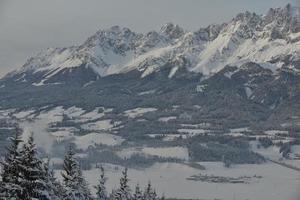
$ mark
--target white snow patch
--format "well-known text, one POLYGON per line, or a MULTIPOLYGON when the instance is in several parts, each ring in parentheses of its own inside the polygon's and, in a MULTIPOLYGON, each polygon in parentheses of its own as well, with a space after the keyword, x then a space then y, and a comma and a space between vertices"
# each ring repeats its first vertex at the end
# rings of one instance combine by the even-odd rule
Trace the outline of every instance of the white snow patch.
POLYGON ((204 123, 194 124, 181 124, 182 127, 187 128, 196 128, 194 129, 201 128, 207 128, 211 126, 211 124, 210 123, 202 122, 204 123))
POLYGON ((250 98, 252 96, 253 92, 251 88, 246 86, 245 88, 245 92, 247 96, 247 98, 250 98))
POLYGON ((95 108, 93 111, 89 112, 86 112, 79 115, 81 116, 77 116, 75 120, 77 122, 85 122, 93 120, 96 120, 101 118, 105 116, 105 114, 110 112, 113 110, 109 108, 106 108, 108 109, 101 107, 97 107, 99 108, 95 108))
POLYGON ((288 131, 276 130, 269 130, 265 131, 265 135, 266 134, 270 136, 275 136, 279 134, 286 135, 288 135, 289 132, 288 131))
POLYGON ((53 132, 48 133, 55 138, 56 142, 60 143, 60 142, 71 139, 74 135, 74 130, 70 129, 66 129, 64 130, 60 130, 53 132))
POLYGON ((75 139, 74 143, 75 143, 77 148, 82 150, 86 150, 90 147, 94 147, 97 145, 104 144, 102 145, 114 146, 119 145, 125 140, 118 136, 110 134, 102 133, 92 133, 82 136, 76 136, 75 139))
POLYGON ((282 157, 279 151, 279 147, 275 146, 274 145, 267 148, 263 148, 263 147, 258 148, 258 146, 261 146, 259 142, 257 141, 252 141, 251 143, 250 141, 251 149, 252 151, 258 153, 263 156, 270 159, 278 161, 282 159, 282 157))
POLYGON ((138 93, 139 96, 146 95, 153 94, 157 91, 155 90, 150 90, 146 91, 138 93))
POLYGON ((28 110, 19 112, 13 114, 13 116, 19 119, 25 118, 29 116, 30 115, 31 115, 36 111, 34 110, 28 110))
POLYGON ((94 131, 103 130, 111 130, 114 126, 111 121, 113 120, 109 119, 106 119, 108 120, 102 120, 95 122, 85 124, 84 123, 81 127, 86 130, 94 131))
POLYGON ((72 119, 77 117, 84 113, 85 112, 82 108, 78 108, 78 107, 73 106, 69 108, 68 109, 63 111, 64 115, 65 114, 72 119))
POLYGON ((167 122, 171 120, 175 120, 178 118, 175 116, 171 116, 167 117, 162 117, 158 119, 158 121, 165 122, 167 122))
POLYGON ((169 158, 176 158, 184 160, 188 160, 189 158, 189 156, 188 149, 184 147, 159 147, 161 148, 153 147, 144 147, 142 150, 143 153, 145 154, 162 157, 169 158))
POLYGON ((241 127, 243 128, 238 128, 230 129, 230 132, 233 133, 238 133, 249 132, 250 131, 248 127, 241 127))
POLYGON ((94 83, 96 81, 90 81, 88 82, 83 85, 83 89, 84 88, 94 83))
POLYGON ((200 93, 204 92, 207 87, 207 84, 203 84, 205 85, 197 85, 196 87, 196 91, 198 92, 202 92, 200 93))
POLYGON ((126 116, 130 118, 135 118, 143 115, 144 114, 148 112, 153 112, 158 110, 155 108, 136 108, 134 109, 125 111, 124 114, 126 116))
POLYGON ((172 78, 175 74, 179 68, 180 67, 173 67, 170 72, 168 76, 168 78, 172 78))
POLYGON ((224 76, 228 78, 229 79, 231 79, 231 76, 236 72, 228 72, 224 73, 224 76))

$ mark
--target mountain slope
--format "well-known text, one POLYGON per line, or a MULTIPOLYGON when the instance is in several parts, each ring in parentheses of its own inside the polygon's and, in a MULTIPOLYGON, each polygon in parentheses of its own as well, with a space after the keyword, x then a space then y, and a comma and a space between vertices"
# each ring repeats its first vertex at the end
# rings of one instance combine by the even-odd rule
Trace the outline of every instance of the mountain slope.
POLYGON ((300 27, 299 8, 288 5, 284 8, 272 9, 265 15, 261 16, 254 13, 247 12, 239 14, 228 23, 217 25, 211 25, 194 32, 186 31, 177 25, 169 24, 164 25, 159 32, 154 31, 144 34, 136 33, 128 29, 115 26, 107 30, 101 30, 89 38, 81 45, 68 48, 47 49, 26 62, 22 68, 9 74, 0 80, 0 106, 4 109, 23 109, 63 106, 67 108, 74 106, 87 109, 93 109, 101 106, 115 109, 114 118, 119 119, 120 112, 141 107, 151 107, 156 109, 152 117, 164 117, 168 114, 178 116, 181 111, 191 121, 197 123, 208 122, 220 126, 247 126, 267 123, 271 125, 277 125, 285 122, 289 117, 300 116, 299 104, 300 56, 300 27), (179 106, 178 111, 172 111, 172 106, 179 106))
POLYGON ((41 74, 34 80, 30 80, 36 85, 42 85, 46 83, 54 83, 51 79, 59 74, 71 73, 74 69, 79 68, 91 69, 97 76, 102 77, 114 74, 125 73, 133 70, 137 70, 143 72, 141 77, 144 77, 163 68, 167 65, 174 65, 169 74, 170 79, 176 73, 177 69, 182 67, 194 72, 198 72, 206 75, 210 75, 220 70, 225 66, 229 64, 239 66, 244 63, 249 62, 255 62, 274 71, 279 68, 284 67, 295 68, 293 62, 300 60, 300 29, 299 8, 288 5, 282 9, 270 9, 266 15, 262 16, 249 12, 241 13, 229 22, 219 25, 211 25, 206 28, 202 28, 195 32, 186 31, 176 25, 170 23, 163 26, 159 32, 152 31, 146 34, 135 33, 127 28, 122 28, 115 26, 107 30, 101 30, 86 40, 82 45, 66 48, 49 49, 28 60, 21 69, 12 73, 9 77, 20 75, 24 76, 18 81, 27 81, 26 77, 28 73, 35 74, 41 74))

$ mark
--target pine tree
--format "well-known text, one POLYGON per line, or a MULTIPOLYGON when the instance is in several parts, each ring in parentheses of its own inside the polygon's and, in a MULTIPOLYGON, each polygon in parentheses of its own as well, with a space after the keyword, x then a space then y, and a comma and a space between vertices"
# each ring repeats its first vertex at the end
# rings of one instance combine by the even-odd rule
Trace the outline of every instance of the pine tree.
POLYGON ((117 191, 114 189, 113 188, 110 194, 109 193, 109 198, 107 199, 111 200, 115 200, 115 198, 117 195, 117 191))
POLYGON ((89 186, 84 177, 83 176, 82 171, 80 165, 78 165, 78 173, 77 171, 78 177, 78 191, 82 194, 81 196, 85 197, 82 199, 87 200, 92 199, 90 191, 89 186))
POLYGON ((54 173, 53 169, 50 168, 49 159, 47 159, 47 162, 43 164, 44 170, 44 182, 45 180, 47 190, 49 195, 52 200, 60 200, 62 197, 63 199, 64 190, 63 186, 58 182, 54 175, 54 173))
POLYGON ((139 185, 138 183, 135 188, 135 193, 133 195, 133 200, 142 200, 143 199, 143 195, 139 185))
POLYGON ((105 200, 109 197, 107 197, 107 193, 105 185, 106 180, 107 180, 104 173, 104 169, 103 166, 100 166, 101 173, 100 176, 99 184, 95 187, 97 191, 96 194, 97 195, 96 200, 105 200))
POLYGON ((152 185, 150 181, 149 181, 146 188, 144 192, 143 198, 145 199, 143 200, 153 200, 157 199, 157 195, 156 192, 152 187, 152 185))
POLYGON ((19 148, 19 146, 22 141, 20 137, 21 137, 22 131, 19 127, 16 127, 15 131, 14 136, 9 138, 10 140, 10 145, 7 149, 7 152, 4 158, 1 162, 2 169, 1 174, 2 180, 0 184, 0 199, 16 199, 21 192, 21 189, 19 181, 19 170, 21 162, 20 157, 21 159, 19 148))
POLYGON ((152 195, 152 199, 154 200, 158 199, 158 197, 155 189, 154 188, 152 195))
POLYGON ((63 178, 64 186, 66 190, 66 191, 65 195, 63 199, 66 200, 87 200, 91 199, 90 191, 89 190, 86 182, 82 175, 82 172, 78 163, 74 156, 76 156, 71 145, 66 153, 64 161, 64 167, 63 165, 64 170, 61 174, 63 178))
POLYGON ((114 199, 117 200, 130 200, 131 198, 130 188, 128 184, 129 181, 127 171, 128 173, 128 169, 126 167, 123 172, 122 170, 122 176, 120 180, 120 187, 116 192, 114 196, 114 199))
POLYGON ((55 193, 59 198, 60 200, 64 198, 62 197, 65 197, 66 191, 64 187, 55 177, 53 169, 51 169, 49 176, 54 187, 55 193))
POLYGON ((22 149, 21 150, 21 154, 20 177, 20 186, 22 187, 22 191, 20 197, 23 200, 31 200, 35 198, 37 199, 44 200, 49 200, 51 199, 51 195, 49 193, 47 186, 44 168, 43 169, 43 164, 42 160, 37 157, 37 151, 36 146, 34 142, 33 135, 30 135, 28 141, 24 145, 22 149))

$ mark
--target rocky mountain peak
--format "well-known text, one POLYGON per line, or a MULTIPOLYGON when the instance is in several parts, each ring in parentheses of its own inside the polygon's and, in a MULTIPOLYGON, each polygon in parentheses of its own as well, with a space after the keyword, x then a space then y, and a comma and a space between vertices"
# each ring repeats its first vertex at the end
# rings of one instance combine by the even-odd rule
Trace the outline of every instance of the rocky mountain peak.
POLYGON ((232 20, 235 21, 239 21, 246 24, 246 23, 249 24, 256 24, 261 20, 261 16, 256 14, 257 13, 251 13, 253 12, 245 11, 247 12, 237 14, 237 16, 232 20))
POLYGON ((201 28, 196 32, 199 36, 201 39, 202 40, 207 41, 211 41, 217 38, 217 37, 222 29, 227 24, 223 23, 225 24, 214 24, 210 25, 205 28, 201 28))
MULTIPOLYGON (((195 32, 184 31, 180 26, 170 23, 163 25, 160 31, 152 31, 145 34, 136 33, 127 28, 116 26, 104 30, 100 30, 86 40, 82 45, 73 47, 47 50, 28 60, 24 66, 20 71, 43 71, 45 74, 36 81, 38 83, 58 74, 63 73, 67 70, 71 73, 73 69, 85 67, 90 69, 101 77, 116 74, 125 73, 136 70, 142 72, 144 77, 152 73, 159 71, 165 67, 172 65, 173 69, 172 74, 175 74, 178 68, 183 66, 188 70, 201 73, 205 75, 210 75, 219 71, 227 65, 233 65, 240 66, 247 62, 254 62, 275 70, 282 67, 282 62, 289 64, 296 63, 300 58, 299 53, 300 29, 298 17, 299 9, 289 5, 281 9, 271 9, 265 16, 261 16, 254 13, 248 12, 241 13, 227 23, 210 25, 195 32)), ((291 67, 293 70, 294 64, 291 67)))
POLYGON ((272 24, 273 29, 277 29, 276 30, 280 29, 285 32, 291 32, 296 33, 294 32, 299 32, 300 28, 300 8, 298 7, 294 7, 289 4, 286 7, 282 8, 275 8, 274 10, 272 7, 264 17, 264 26, 272 24))
POLYGON ((119 26, 114 26, 110 28, 105 30, 100 30, 95 34, 86 40, 86 42, 82 45, 89 47, 89 48, 97 46, 101 46, 103 48, 109 48, 113 47, 116 51, 120 53, 127 50, 131 48, 132 44, 137 36, 137 34, 133 32, 128 28, 122 28, 119 26), (122 51, 118 51, 118 49, 120 50, 122 51))
POLYGON ((292 18, 296 18, 298 21, 300 18, 300 7, 292 6, 291 4, 287 4, 286 7, 285 7, 282 9, 283 11, 281 12, 286 13, 284 14, 292 18))
POLYGON ((162 26, 160 32, 164 35, 171 39, 177 39, 183 35, 184 33, 184 29, 177 25, 175 25, 172 23, 166 23, 166 24, 162 26))
POLYGON ((253 37, 255 33, 258 29, 261 24, 262 20, 261 16, 256 14, 257 13, 252 13, 247 11, 243 13, 240 13, 234 18, 232 20, 225 28, 225 31, 231 30, 231 32, 235 32, 236 34, 242 38, 248 39, 253 37))

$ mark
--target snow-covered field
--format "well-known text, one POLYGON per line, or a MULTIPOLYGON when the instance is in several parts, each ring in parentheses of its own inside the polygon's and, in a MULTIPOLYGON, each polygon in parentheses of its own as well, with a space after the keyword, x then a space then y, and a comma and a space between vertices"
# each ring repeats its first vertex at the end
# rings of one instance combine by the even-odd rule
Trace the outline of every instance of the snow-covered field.
MULTIPOLYGON (((275 164, 269 163, 258 165, 238 165, 231 168, 224 168, 222 163, 210 162, 200 163, 205 166, 207 170, 201 170, 195 169, 183 164, 165 163, 156 164, 153 166, 144 170, 129 169, 130 184, 132 188, 138 183, 141 185, 145 185, 150 180, 156 188, 159 194, 164 194, 168 197, 203 199, 212 200, 216 199, 229 200, 299 200, 300 194, 299 190, 300 184, 300 177, 299 172, 291 170, 275 164), (263 176, 259 179, 256 179, 248 184, 211 183, 189 180, 185 179, 190 176, 199 174, 199 173, 211 175, 228 176, 236 177, 243 176, 263 176)), ((109 178, 107 184, 109 190, 118 187, 118 180, 121 174, 122 167, 113 165, 107 165, 106 163, 105 168, 107 177, 109 178)), ((91 185, 95 185, 97 182, 97 178, 96 174, 100 174, 98 169, 83 172, 91 185)))
POLYGON ((104 133, 98 134, 93 132, 84 136, 75 136, 74 133, 79 130, 74 127, 56 127, 52 128, 51 126, 58 122, 62 122, 65 115, 71 120, 77 123, 82 123, 81 128, 88 131, 106 131, 112 129, 117 123, 112 123, 110 119, 101 120, 101 118, 113 110, 109 108, 107 109, 102 107, 96 108, 91 111, 86 111, 81 108, 74 107, 66 108, 60 106, 42 111, 30 110, 19 111, 11 110, 4 110, 0 112, 0 117, 6 117, 11 113, 17 119, 19 124, 24 129, 23 138, 25 141, 30 133, 34 133, 35 141, 39 147, 43 148, 46 152, 50 153, 55 142, 59 142, 67 140, 72 141, 81 149, 86 149, 90 146, 95 146, 96 144, 117 145, 121 143, 124 140, 120 137, 104 133), (95 122, 88 122, 93 121, 95 122))
POLYGON ((101 133, 89 133, 89 134, 82 136, 76 136, 75 139, 74 143, 75 143, 77 148, 82 150, 86 150, 90 147, 95 147, 93 146, 103 144, 106 145, 113 146, 121 144, 124 140, 120 136, 116 136, 111 134, 101 133))
POLYGON ((111 124, 111 120, 102 120, 95 122, 82 125, 82 128, 86 130, 94 131, 101 130, 109 130, 114 127, 112 123, 111 124))
MULTIPOLYGON (((229 168, 224 168, 222 163, 214 162, 202 162, 198 164, 205 166, 205 170, 197 169, 183 163, 157 163, 150 167, 143 170, 139 169, 129 169, 130 184, 133 189, 135 184, 146 185, 149 180, 153 183, 159 194, 164 194, 168 197, 201 199, 212 200, 218 199, 227 200, 300 200, 300 172, 274 163, 269 162, 259 165, 234 165, 229 168), (254 176, 263 177, 251 180, 248 184, 216 183, 212 183, 190 180, 186 179, 194 175, 199 175, 199 173, 209 175, 227 177, 254 176)), ((39 146, 42 146, 46 151, 50 152, 53 147, 54 142, 59 142, 63 140, 68 140, 73 142, 77 148, 84 151, 91 147, 102 144, 110 146, 116 146, 121 144, 125 140, 121 137, 108 133, 119 124, 107 118, 103 119, 107 113, 111 112, 111 109, 99 108, 89 111, 74 107, 66 109, 61 107, 55 107, 55 108, 37 113, 33 110, 17 112, 13 110, 7 111, 0 111, 0 115, 5 117, 11 112, 18 119, 25 132, 23 136, 24 140, 31 132, 35 132, 35 139, 39 146), (79 130, 75 127, 59 127, 51 128, 52 123, 61 122, 66 114, 74 122, 81 123, 79 126, 87 131, 86 135, 79 136, 74 133, 79 130)), ((132 147, 121 149, 115 152, 120 158, 128 158, 132 155, 137 153, 147 156, 157 156, 165 158, 175 158, 183 160, 185 162, 189 160, 189 156, 187 148, 179 146, 163 147, 140 146, 136 148, 132 147)), ((209 128, 210 124, 181 124, 181 127, 176 134, 169 134, 162 140, 169 141, 179 137, 195 136, 196 135, 209 133, 209 128)), ((251 145, 252 150, 272 160, 283 162, 292 166, 300 167, 300 161, 283 159, 277 146, 272 146, 266 149, 262 148, 258 148, 258 141, 253 141, 251 145)), ((109 190, 117 187, 123 166, 104 164, 108 180, 107 185, 109 190)), ((137 118, 148 112, 156 111, 156 108, 138 108, 121 113, 129 118, 137 118)), ((83 172, 91 186, 96 185, 99 172, 98 169, 93 168, 83 172)), ((275 130, 270 130, 263 133, 263 137, 277 137, 278 134, 286 134, 286 132, 275 130)), ((228 135, 237 136, 249 131, 247 127, 238 129, 231 129, 228 135)), ((300 150, 300 146, 293 146, 291 155, 295 158, 300 150)), ((158 118, 159 121, 164 122, 176 119, 174 115, 163 118, 158 118)), ((51 160, 55 164, 62 164, 62 158, 56 157, 51 160)), ((82 157, 86 156, 85 151, 77 156, 82 157)), ((155 137, 155 134, 149 134, 150 137, 155 137)))
POLYGON ((23 138, 23 140, 27 140, 28 135, 34 132, 34 136, 35 140, 39 147, 43 147, 48 153, 51 151, 52 147, 53 144, 56 140, 55 136, 51 135, 48 131, 48 130, 50 123, 60 122, 61 121, 63 117, 62 113, 63 111, 62 107, 58 107, 46 112, 42 112, 37 116, 30 116, 31 118, 35 117, 33 121, 28 121, 24 120, 19 122, 20 126, 24 129, 23 138))
POLYGON ((258 148, 258 144, 260 144, 256 141, 254 141, 250 143, 252 150, 253 151, 259 153, 261 155, 262 155, 267 158, 274 160, 276 160, 276 161, 282 158, 281 154, 279 152, 279 147, 273 146, 271 146, 267 148, 262 148, 264 147, 258 148))
POLYGON ((146 147, 142 149, 142 152, 146 154, 151 155, 162 157, 166 157, 176 158, 184 160, 188 160, 189 156, 188 153, 188 149, 184 147, 166 147, 158 148, 150 147, 146 147))
POLYGON ((175 116, 171 116, 167 117, 162 117, 157 120, 163 122, 168 122, 168 121, 177 119, 177 117, 175 116))
POLYGON ((141 116, 146 113, 149 112, 153 112, 157 110, 156 108, 136 108, 134 109, 125 111, 124 114, 126 116, 130 118, 135 118, 141 116))

